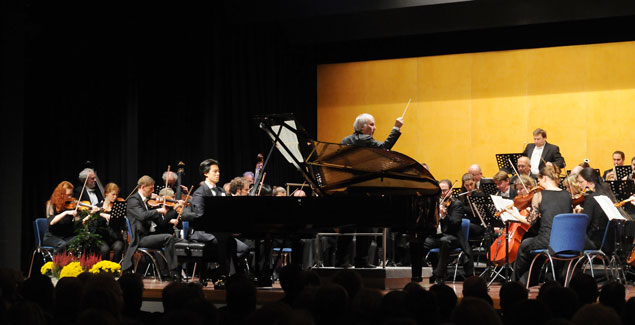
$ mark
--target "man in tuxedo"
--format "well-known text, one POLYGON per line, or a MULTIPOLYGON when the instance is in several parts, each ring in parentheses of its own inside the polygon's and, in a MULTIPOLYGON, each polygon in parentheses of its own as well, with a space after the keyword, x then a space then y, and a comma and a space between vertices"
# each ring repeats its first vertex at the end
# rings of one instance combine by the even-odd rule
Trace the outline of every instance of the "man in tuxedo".
POLYGON ((510 186, 510 182, 509 177, 506 171, 501 170, 495 174, 493 178, 494 181, 498 190, 495 195, 500 196, 506 199, 512 199, 512 200, 516 197, 517 193, 514 187, 510 186))
MULTIPOLYGON (((403 125, 403 117, 397 118, 391 131, 386 140, 382 142, 375 140, 373 136, 376 129, 374 117, 369 114, 365 113, 358 115, 354 123, 354 133, 344 138, 341 142, 341 144, 383 149, 390 150, 401 135, 400 129, 403 125)), ((357 239, 355 261, 355 268, 374 268, 375 266, 368 262, 368 253, 371 242, 370 237, 364 236, 358 236, 357 239)), ((350 250, 352 243, 352 236, 339 236, 337 241, 336 256, 336 266, 341 267, 351 267, 350 260, 350 250)), ((364 227, 346 228, 339 229, 342 233, 353 232, 372 232, 370 228, 364 227)))
POLYGON ((565 161, 559 151, 559 147, 555 145, 546 142, 547 136, 546 131, 540 128, 533 131, 534 143, 532 144, 528 144, 522 154, 522 156, 530 157, 531 171, 532 175, 538 175, 539 171, 545 166, 545 163, 551 163, 557 166, 561 169, 565 167, 566 165, 565 161))
POLYGON ((93 169, 89 168, 84 168, 79 174, 79 178, 80 184, 74 188, 74 197, 78 198, 79 201, 89 201, 92 205, 96 205, 104 200, 103 194, 96 185, 97 179, 96 174, 93 169), (81 193, 84 183, 87 183, 83 194, 81 193))
POLYGON ((156 228, 158 224, 162 224, 167 210, 163 207, 155 209, 149 208, 146 203, 153 195, 155 182, 150 176, 144 175, 138 181, 138 191, 132 195, 127 201, 127 216, 129 219, 133 236, 133 240, 130 244, 125 256, 122 268, 124 272, 132 270, 132 258, 138 247, 162 249, 167 261, 167 266, 168 270, 158 270, 164 274, 169 273, 169 277, 173 280, 180 281, 181 277, 178 271, 178 262, 175 254, 174 237, 170 234, 165 234, 157 233, 156 228))

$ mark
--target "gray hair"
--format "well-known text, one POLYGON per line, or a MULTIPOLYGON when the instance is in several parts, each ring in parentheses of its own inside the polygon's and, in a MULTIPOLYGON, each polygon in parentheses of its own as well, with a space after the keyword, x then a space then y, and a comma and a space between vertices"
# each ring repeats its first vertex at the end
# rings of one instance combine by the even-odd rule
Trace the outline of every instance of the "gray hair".
POLYGON ((252 176, 251 177, 253 178, 255 176, 253 172, 249 171, 247 171, 243 173, 242 177, 252 176))
POLYGON ((367 113, 364 113, 357 116, 353 125, 355 131, 357 132, 361 132, 363 127, 372 119, 374 119, 375 118, 371 115, 367 113))
POLYGON ((78 177, 79 177, 80 182, 85 182, 87 178, 88 178, 91 173, 95 173, 93 169, 89 168, 85 168, 80 172, 78 177))
MULTIPOLYGON (((176 180, 178 177, 178 176, 175 172, 171 171, 169 172, 171 177, 176 180)), ((166 180, 168 171, 165 171, 162 175, 162 179, 165 181, 166 180)))

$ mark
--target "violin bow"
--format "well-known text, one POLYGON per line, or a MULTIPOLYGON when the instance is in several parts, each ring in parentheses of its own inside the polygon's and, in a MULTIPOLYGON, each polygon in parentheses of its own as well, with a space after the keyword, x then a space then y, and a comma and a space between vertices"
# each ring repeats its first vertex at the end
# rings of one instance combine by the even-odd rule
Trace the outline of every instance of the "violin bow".
MULTIPOLYGON (((189 199, 194 186, 192 185, 189 190, 186 196, 185 203, 186 201, 186 205, 189 199)), ((174 226, 175 230, 177 227, 178 223, 180 220, 180 219, 185 207, 183 207, 183 208, 179 214, 178 214, 177 218, 177 222, 174 226)))
POLYGON ((80 200, 85 190, 88 178, 87 176, 86 178, 83 185, 82 189, 78 198, 76 199, 78 200, 76 206, 75 210, 73 211, 76 213, 78 211, 79 205, 80 200))
POLYGON ((125 201, 127 201, 134 193, 138 188, 139 185, 137 184, 134 188, 126 198, 125 201))
MULTIPOLYGON (((171 166, 169 165, 168 164, 166 177, 165 184, 165 191, 166 195, 165 196, 167 196, 168 181, 170 177, 170 170, 171 166)), ((166 205, 166 201, 164 196, 163 205, 163 207, 164 209, 166 205)))
POLYGON ((521 183, 527 194, 529 194, 529 191, 522 180, 519 173, 513 164, 510 158, 508 158, 510 165, 518 177, 521 181, 521 183))
POLYGON ((264 180, 267 174, 265 171, 263 174, 263 176, 259 185, 258 193, 257 196, 261 196, 260 195, 262 189, 263 183, 264 185, 264 180))

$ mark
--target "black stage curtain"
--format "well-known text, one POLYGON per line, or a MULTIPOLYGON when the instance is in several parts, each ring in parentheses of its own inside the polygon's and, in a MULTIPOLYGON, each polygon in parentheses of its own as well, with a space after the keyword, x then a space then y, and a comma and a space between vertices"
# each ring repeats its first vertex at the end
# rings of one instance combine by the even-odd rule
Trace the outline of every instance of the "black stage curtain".
MULTIPOLYGON (((149 175, 161 184, 161 175, 170 164, 174 172, 179 161, 187 163, 182 184, 197 186, 202 179, 197 166, 205 158, 216 158, 221 164, 221 184, 255 167, 257 153, 267 154, 270 143, 251 118, 256 115, 293 112, 301 124, 315 137, 316 131, 316 66, 311 46, 291 44, 276 23, 243 23, 229 20, 220 1, 174 7, 151 7, 140 4, 111 5, 80 2, 56 3, 35 1, 27 8, 27 20, 24 140, 22 266, 26 269, 33 244, 32 221, 45 215, 45 203, 58 183, 66 179, 79 186, 78 175, 87 160, 92 162, 102 183, 114 182, 121 186, 120 197, 127 197, 141 175, 149 175)), ((268 166, 265 183, 282 186, 287 182, 302 182, 302 177, 275 151, 268 166)))

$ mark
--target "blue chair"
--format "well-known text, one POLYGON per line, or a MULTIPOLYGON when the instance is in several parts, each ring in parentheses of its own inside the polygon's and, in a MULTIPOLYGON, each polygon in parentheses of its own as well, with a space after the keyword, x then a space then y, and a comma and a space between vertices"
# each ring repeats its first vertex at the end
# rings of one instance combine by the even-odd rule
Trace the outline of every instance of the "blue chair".
POLYGON ((611 259, 605 252, 606 248, 606 242, 611 229, 616 225, 609 220, 607 224, 601 245, 599 249, 595 250, 584 250, 582 257, 577 260, 573 267, 572 272, 574 272, 578 264, 582 262, 582 272, 585 272, 587 266, 589 266, 591 273, 591 275, 594 279, 595 277, 593 266, 593 261, 596 257, 599 258, 603 265, 607 280, 609 280, 609 274, 607 265, 612 266, 610 265, 614 264, 612 270, 617 274, 612 274, 616 280, 620 280, 619 270, 621 263, 617 263, 615 254, 611 259))
POLYGON ((46 218, 38 218, 34 221, 33 225, 35 241, 35 248, 32 254, 32 257, 29 269, 28 277, 30 277, 32 272, 32 268, 34 263, 34 259, 36 254, 40 254, 43 259, 43 263, 47 263, 47 258, 52 261, 55 248, 51 246, 45 246, 43 243, 43 238, 48 229, 48 223, 46 218))
MULTIPOLYGON (((458 274, 458 268, 459 262, 464 253, 462 249, 460 247, 450 250, 450 257, 455 257, 450 264, 452 266, 453 264, 454 268, 453 283, 455 283, 457 272, 458 274)), ((461 223, 461 227, 465 240, 468 241, 469 237, 470 220, 463 218, 461 223)), ((439 254, 440 250, 439 248, 433 248, 426 254, 425 259, 430 265, 428 258, 431 253, 439 254)))
MULTIPOLYGON (((151 264, 154 268, 155 277, 160 281, 162 280, 157 261, 153 255, 155 253, 162 257, 167 265, 167 259, 163 253, 162 249, 148 248, 139 246, 136 251, 146 256, 151 260, 151 264)), ((129 243, 133 241, 134 236, 131 225, 129 219, 125 217, 127 229, 128 229, 128 241, 129 243)), ((134 264, 134 272, 136 273, 138 266, 139 261, 137 260, 134 264)))
POLYGON ((544 249, 534 250, 530 253, 536 254, 530 265, 529 274, 526 287, 529 289, 532 271, 535 261, 541 256, 546 256, 547 258, 543 265, 549 262, 550 264, 553 280, 556 281, 556 275, 553 260, 562 260, 569 261, 565 278, 565 286, 568 285, 569 278, 571 274, 572 266, 573 262, 578 260, 583 255, 588 217, 586 214, 578 214, 569 213, 565 214, 559 214, 554 217, 550 237, 549 247, 544 249))

